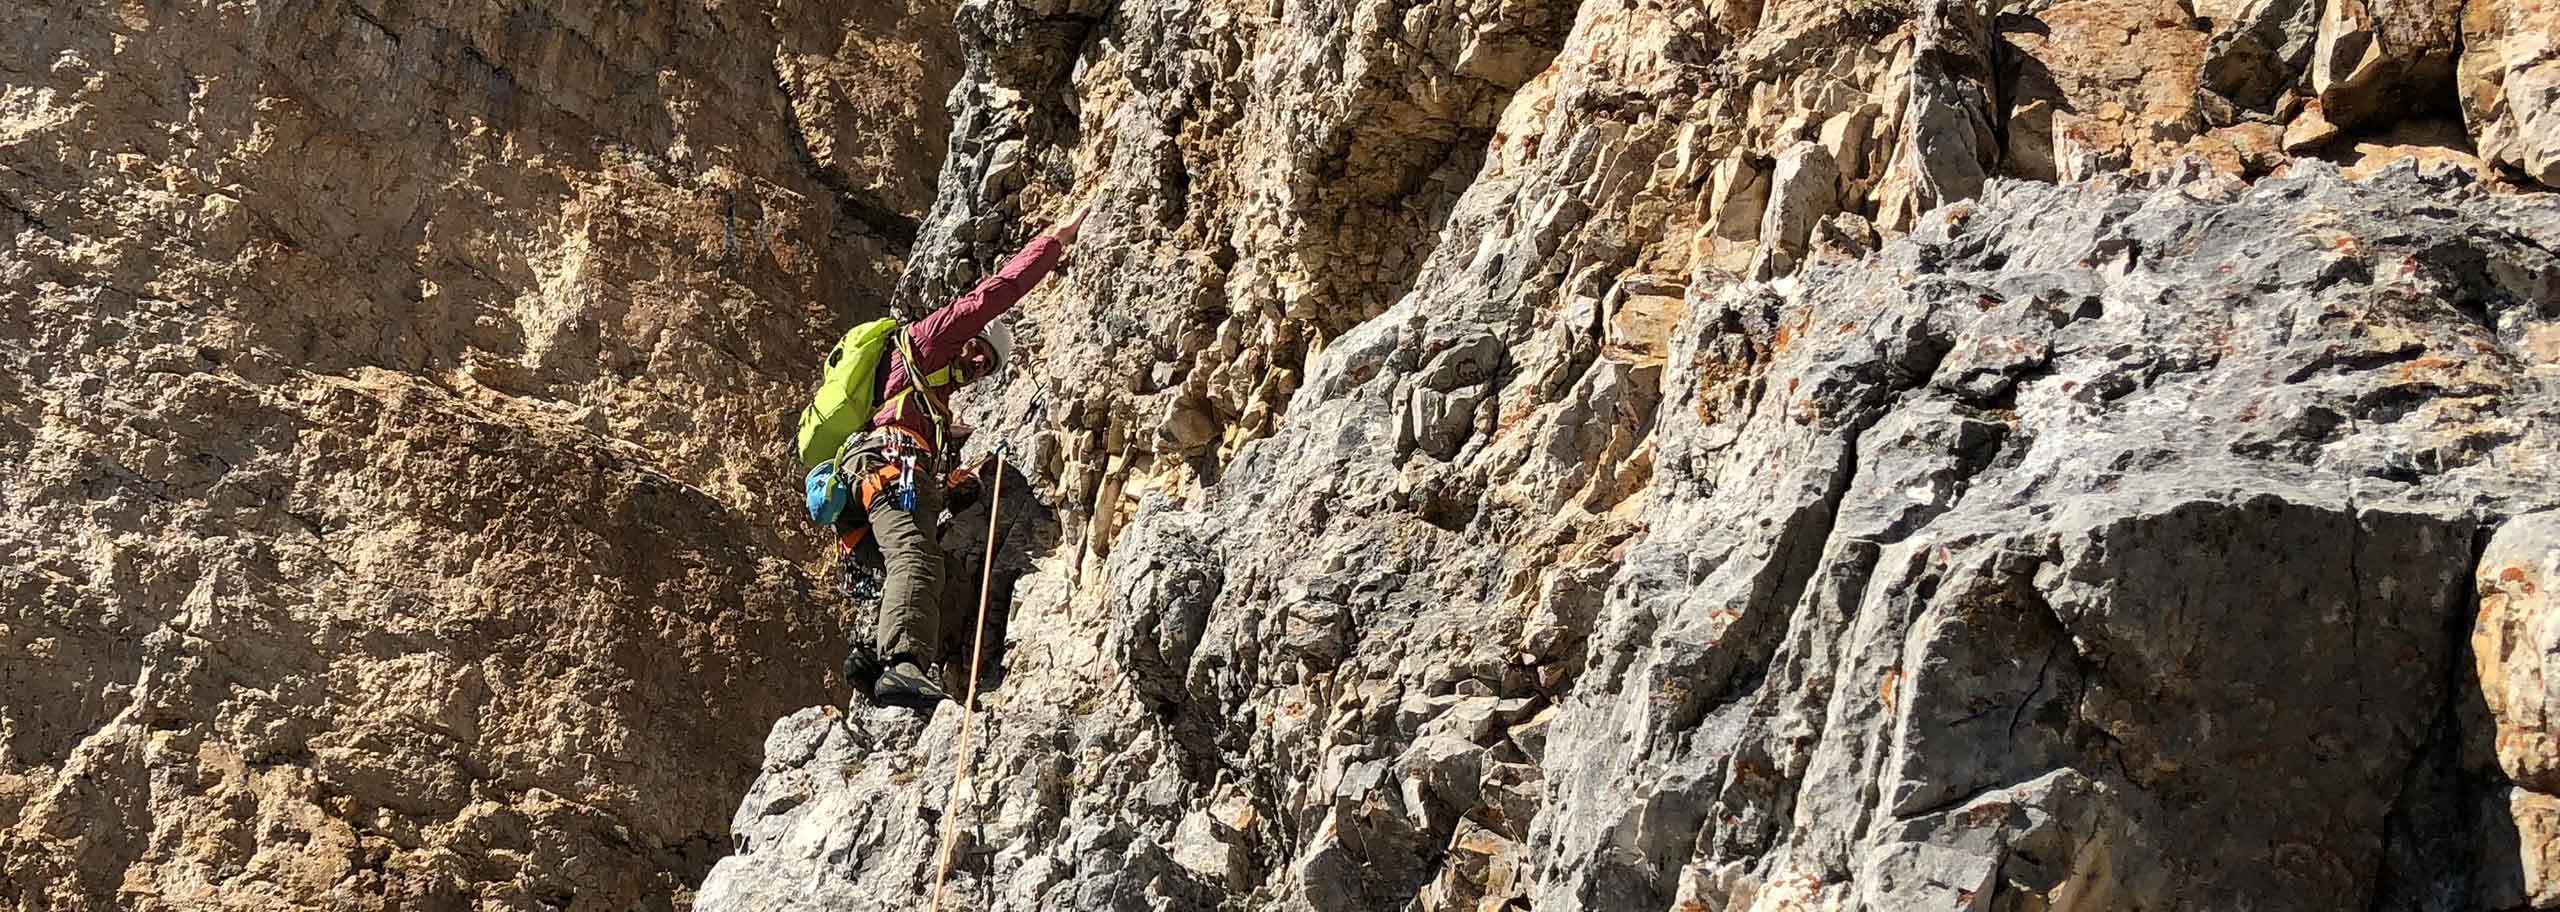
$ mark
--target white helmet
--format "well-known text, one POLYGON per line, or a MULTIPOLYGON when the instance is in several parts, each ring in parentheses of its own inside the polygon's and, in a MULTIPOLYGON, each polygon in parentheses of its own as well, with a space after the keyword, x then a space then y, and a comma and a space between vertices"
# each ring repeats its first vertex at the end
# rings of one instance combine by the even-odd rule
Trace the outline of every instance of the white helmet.
POLYGON ((1000 320, 988 325, 978 338, 986 344, 990 350, 992 357, 987 373, 990 377, 1001 372, 1010 361, 1012 355, 1013 337, 1009 328, 1000 320))

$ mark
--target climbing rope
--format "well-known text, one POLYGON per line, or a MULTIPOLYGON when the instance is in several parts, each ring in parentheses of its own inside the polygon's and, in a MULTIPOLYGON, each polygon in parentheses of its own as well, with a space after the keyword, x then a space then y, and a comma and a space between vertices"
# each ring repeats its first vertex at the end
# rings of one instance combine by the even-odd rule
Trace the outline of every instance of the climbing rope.
POLYGON ((964 782, 974 791, 973 773, 974 757, 971 741, 975 702, 983 653, 982 644, 991 592, 992 565, 997 543, 997 527, 1005 462, 1004 451, 998 448, 989 498, 989 520, 978 610, 972 637, 970 670, 959 734, 959 750, 955 756, 952 785, 948 795, 950 805, 943 816, 944 835, 940 849, 931 908, 936 912, 941 911, 959 831, 957 798, 964 782))

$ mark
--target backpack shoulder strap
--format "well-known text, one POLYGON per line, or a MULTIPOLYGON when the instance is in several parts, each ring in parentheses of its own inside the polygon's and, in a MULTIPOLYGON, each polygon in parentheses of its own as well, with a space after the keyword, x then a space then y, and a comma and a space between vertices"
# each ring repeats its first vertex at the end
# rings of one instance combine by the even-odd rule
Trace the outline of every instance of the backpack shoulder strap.
POLYGON ((911 397, 921 402, 933 433, 935 453, 939 454, 946 450, 944 436, 949 417, 942 405, 930 394, 914 395, 930 385, 930 378, 922 370, 906 326, 901 326, 893 337, 899 355, 908 371, 909 385, 891 398, 893 407, 903 409, 906 401, 911 397))

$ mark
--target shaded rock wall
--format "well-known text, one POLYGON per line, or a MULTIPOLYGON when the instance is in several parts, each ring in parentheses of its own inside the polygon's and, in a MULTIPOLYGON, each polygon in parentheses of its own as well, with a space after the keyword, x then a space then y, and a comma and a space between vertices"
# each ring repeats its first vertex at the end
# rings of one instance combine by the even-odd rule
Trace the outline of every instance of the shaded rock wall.
POLYGON ((723 821, 752 776, 768 720, 833 694, 829 673, 845 642, 838 614, 798 563, 816 552, 771 493, 788 464, 776 443, 827 339, 886 300, 926 204, 948 125, 939 101, 956 76, 948 9, 934 5, 328 2, 308 4, 14 2, 0 13, 0 482, 0 903, 13 909, 665 908, 681 903, 728 842, 723 821))

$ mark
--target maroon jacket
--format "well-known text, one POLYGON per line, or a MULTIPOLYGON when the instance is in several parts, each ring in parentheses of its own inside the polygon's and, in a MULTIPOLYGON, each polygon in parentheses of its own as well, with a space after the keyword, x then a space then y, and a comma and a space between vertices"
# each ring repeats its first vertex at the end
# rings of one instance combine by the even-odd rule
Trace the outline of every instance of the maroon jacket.
MULTIPOLYGON (((975 288, 906 328, 920 365, 926 377, 949 366, 969 341, 1005 312, 1013 307, 1053 269, 1065 249, 1057 240, 1044 234, 1019 251, 994 275, 981 281, 975 288)), ((882 391, 882 407, 872 422, 874 430, 896 426, 912 433, 932 447, 937 439, 925 404, 912 401, 892 403, 896 396, 913 384, 915 373, 894 346, 889 354, 889 368, 882 391)), ((948 415, 947 391, 925 386, 916 395, 933 397, 934 410, 948 415)))

